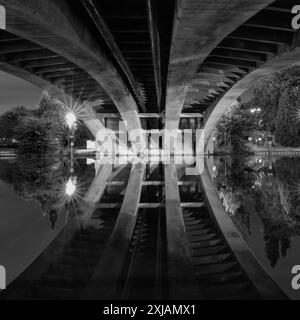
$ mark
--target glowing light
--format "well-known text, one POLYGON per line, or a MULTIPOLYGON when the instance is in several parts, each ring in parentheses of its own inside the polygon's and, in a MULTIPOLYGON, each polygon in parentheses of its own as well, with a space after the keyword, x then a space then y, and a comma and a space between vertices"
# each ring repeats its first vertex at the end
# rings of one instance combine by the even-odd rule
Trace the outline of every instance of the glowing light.
POLYGON ((257 113, 261 112, 261 108, 253 108, 249 110, 251 111, 249 112, 253 113, 257 113))
POLYGON ((295 112, 296 118, 297 123, 300 122, 300 107, 298 107, 295 112))
POLYGON ((75 194, 76 190, 76 179, 70 177, 67 183, 66 182, 66 187, 65 191, 68 196, 70 197, 75 194))
POLYGON ((77 119, 76 114, 72 112, 68 112, 65 117, 66 118, 66 122, 68 126, 70 129, 74 126, 77 121, 77 119))

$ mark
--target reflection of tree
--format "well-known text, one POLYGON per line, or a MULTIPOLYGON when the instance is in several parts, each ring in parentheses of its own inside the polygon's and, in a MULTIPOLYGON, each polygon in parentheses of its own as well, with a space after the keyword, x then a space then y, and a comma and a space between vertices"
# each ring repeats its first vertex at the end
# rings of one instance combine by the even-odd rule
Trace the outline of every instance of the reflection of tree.
POLYGON ((275 168, 277 175, 277 179, 279 186, 280 184, 281 196, 282 202, 287 211, 295 218, 299 219, 300 207, 300 194, 298 189, 297 191, 297 186, 300 180, 300 164, 299 159, 295 158, 288 159, 279 159, 275 164, 275 168))
POLYGON ((266 252, 272 266, 275 266, 281 254, 281 257, 285 257, 288 249, 290 248, 291 238, 296 235, 300 235, 300 226, 298 213, 299 211, 299 196, 295 191, 295 183, 300 177, 300 165, 298 159, 280 159, 274 164, 275 172, 274 184, 270 186, 263 185, 261 189, 262 196, 257 204, 257 209, 264 225, 265 238, 266 244, 266 252))
POLYGON ((246 160, 233 160, 232 164, 228 170, 227 176, 220 176, 217 178, 220 195, 227 210, 233 217, 234 222, 236 223, 244 236, 247 230, 250 235, 249 214, 252 207, 252 213, 256 211, 262 222, 264 233, 265 249, 266 255, 269 260, 272 267, 276 265, 280 257, 284 258, 291 245, 291 238, 296 235, 300 235, 300 229, 299 212, 300 206, 299 193, 296 192, 296 181, 300 179, 300 164, 298 159, 279 159, 274 165, 275 174, 252 159, 246 160))
POLYGON ((64 204, 63 195, 63 188, 68 175, 68 171, 66 163, 57 158, 39 158, 35 157, 29 158, 28 157, 24 158, 21 157, 10 163, 3 161, 0 162, 0 179, 13 186, 16 193, 23 199, 30 201, 38 201, 41 207, 43 214, 48 215, 52 226, 54 228, 58 213, 64 204))
POLYGON ((76 174, 78 178, 79 182, 75 196, 69 202, 65 193, 65 187, 69 177, 69 160, 56 157, 30 157, 19 157, 12 162, 9 162, 0 160, 0 179, 13 186, 15 191, 18 196, 27 201, 37 201, 40 205, 42 211, 44 215, 48 215, 52 229, 54 229, 60 210, 64 207, 72 214, 80 214, 79 209, 83 196, 87 191, 91 182, 94 177, 94 168, 86 166, 86 159, 75 159, 74 165, 76 174))
POLYGON ((285 225, 276 224, 278 225, 272 225, 270 221, 264 221, 264 229, 265 237, 264 235, 265 245, 265 249, 266 255, 270 262, 271 267, 275 267, 280 257, 280 253, 282 258, 286 257, 287 252, 291 245, 291 230, 285 225))
MULTIPOLYGON (((217 180, 220 197, 227 212, 231 215, 233 220, 245 238, 251 234, 250 217, 248 207, 253 205, 250 203, 253 202, 253 191, 252 187, 255 180, 255 174, 247 165, 247 158, 232 158, 225 177, 220 174, 217 180)), ((221 167, 225 165, 224 161, 221 161, 221 167)), ((219 173, 224 171, 224 169, 220 168, 219 173)))

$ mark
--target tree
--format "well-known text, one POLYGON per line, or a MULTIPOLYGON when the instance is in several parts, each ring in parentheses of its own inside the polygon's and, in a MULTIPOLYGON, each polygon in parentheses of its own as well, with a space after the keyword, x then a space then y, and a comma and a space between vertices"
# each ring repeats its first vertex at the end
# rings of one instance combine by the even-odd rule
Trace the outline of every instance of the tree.
POLYGON ((295 109, 299 106, 300 100, 300 90, 299 86, 294 88, 285 89, 280 98, 279 104, 279 108, 275 120, 275 128, 274 133, 277 144, 278 143, 281 145, 289 147, 300 147, 300 127, 295 116, 295 109))
POLYGON ((29 115, 25 115, 19 118, 18 126, 15 129, 15 136, 18 142, 18 148, 20 153, 34 153, 42 155, 51 152, 59 152, 67 143, 67 130, 64 124, 61 114, 61 106, 55 100, 55 99, 46 93, 44 93, 39 104, 39 108, 33 111, 29 115))
MULTIPOLYGON (((24 107, 19 107, 7 112, 0 117, 0 137, 8 139, 16 139, 18 142, 18 148, 21 153, 31 153, 44 154, 50 152, 57 152, 67 146, 69 133, 65 121, 65 110, 60 102, 49 94, 44 92, 41 98, 38 108, 34 110, 31 110, 24 107)), ((75 133, 75 146, 85 148, 87 140, 93 140, 94 138, 88 129, 83 123, 79 121, 78 128, 75 133)))
POLYGON ((32 114, 32 110, 29 109, 25 107, 17 107, 3 114, 0 118, 0 137, 7 139, 15 139, 16 137, 16 129, 22 120, 22 118, 28 116, 32 114))
POLYGON ((49 120, 42 118, 38 118, 34 116, 23 117, 21 124, 16 128, 16 136, 18 143, 18 148, 20 153, 34 153, 43 155, 49 152, 57 151, 60 145, 59 135, 57 135, 56 127, 55 123, 49 122, 49 120))
POLYGON ((246 143, 249 136, 255 127, 254 117, 251 114, 248 109, 241 108, 241 106, 236 106, 227 111, 218 124, 217 128, 219 144, 224 145, 225 143, 225 139, 230 142, 233 152, 242 152, 247 151, 246 143))
POLYGON ((253 89, 253 99, 249 102, 239 107, 231 108, 221 119, 217 127, 221 144, 224 144, 224 136, 231 140, 233 151, 240 152, 247 150, 247 141, 248 137, 258 133, 262 135, 269 133, 274 135, 276 143, 288 147, 300 147, 300 121, 298 114, 300 114, 300 66, 294 66, 285 69, 273 75, 260 80, 253 89), (250 109, 260 110, 260 112, 251 114, 250 109))

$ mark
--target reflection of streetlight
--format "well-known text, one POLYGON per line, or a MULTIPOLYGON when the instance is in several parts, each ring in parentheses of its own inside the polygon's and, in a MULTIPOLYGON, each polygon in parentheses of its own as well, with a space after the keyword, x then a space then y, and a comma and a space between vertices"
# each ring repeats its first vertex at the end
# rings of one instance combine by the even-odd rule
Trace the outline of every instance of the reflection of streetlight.
POLYGON ((72 174, 74 170, 73 165, 74 149, 75 133, 77 118, 75 113, 73 112, 68 112, 65 117, 69 130, 69 143, 71 159, 71 169, 70 167, 71 174, 72 174))
POLYGON ((69 196, 70 197, 74 195, 76 191, 77 181, 76 177, 70 177, 67 183, 66 184, 65 193, 66 191, 67 196, 69 196))

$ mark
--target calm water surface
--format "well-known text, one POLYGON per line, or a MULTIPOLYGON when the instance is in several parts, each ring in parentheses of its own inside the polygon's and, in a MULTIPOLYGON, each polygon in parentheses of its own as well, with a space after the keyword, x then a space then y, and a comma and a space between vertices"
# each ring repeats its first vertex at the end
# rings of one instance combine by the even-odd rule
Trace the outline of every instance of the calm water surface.
MULTIPOLYGON (((92 159, 76 159, 73 174, 68 159, 56 159, 16 158, 8 154, 0 159, 0 265, 6 266, 9 284, 31 264, 60 233, 69 221, 70 215, 78 218, 80 228, 80 222, 84 222, 87 215, 95 209, 84 206, 84 199, 92 202, 100 196, 102 205, 108 205, 114 202, 122 203, 131 167, 130 163, 117 166, 107 165, 99 172, 99 165, 92 159), (69 180, 75 181, 77 187, 74 198, 70 202, 66 194, 66 187, 69 180), (103 194, 101 186, 109 179, 112 183, 103 194)), ((291 267, 300 263, 300 164, 299 159, 266 159, 253 157, 244 159, 230 158, 218 158, 209 166, 212 177, 226 211, 249 246, 260 262, 289 296, 295 299, 300 299, 300 293, 291 290, 291 267)), ((141 202, 159 202, 164 196, 164 188, 153 187, 143 187, 141 202)), ((201 188, 196 186, 180 188, 191 188, 187 192, 188 198, 182 201, 197 201, 201 188)), ((162 178, 162 168, 149 166, 148 174, 154 182, 162 178)))
POLYGON ((300 299, 300 292, 291 289, 291 270, 293 266, 300 264, 300 165, 299 158, 278 158, 272 159, 256 157, 242 159, 234 158, 218 158, 211 169, 213 178, 220 197, 227 212, 231 217, 240 233, 260 262, 276 281, 292 299, 300 299))

